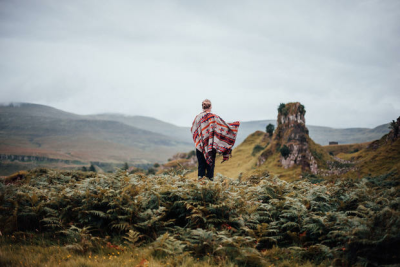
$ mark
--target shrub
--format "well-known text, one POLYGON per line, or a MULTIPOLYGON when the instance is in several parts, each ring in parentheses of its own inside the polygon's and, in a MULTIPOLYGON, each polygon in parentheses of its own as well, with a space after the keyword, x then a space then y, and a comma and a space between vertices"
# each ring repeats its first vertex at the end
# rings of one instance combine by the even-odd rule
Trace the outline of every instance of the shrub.
POLYGON ((389 129, 393 130, 393 133, 395 139, 398 135, 399 131, 399 126, 395 120, 393 120, 390 124, 389 129))
POLYGON ((254 156, 261 151, 264 150, 264 147, 260 145, 256 145, 256 147, 255 145, 252 152, 252 156, 254 156))
POLYGON ((156 174, 156 170, 154 168, 150 168, 147 170, 147 174, 151 175, 152 174, 156 174))
POLYGON ((272 136, 275 129, 275 126, 274 125, 270 123, 270 125, 269 123, 266 127, 266 131, 269 135, 270 137, 272 136))
POLYGON ((306 112, 304 105, 300 104, 299 108, 298 109, 299 113, 304 116, 306 112))
POLYGON ((283 109, 287 108, 285 107, 287 106, 283 103, 281 103, 278 107, 278 113, 282 114, 283 113, 283 109))
POLYGON ((129 166, 127 162, 125 162, 123 168, 123 170, 128 170, 129 168, 129 166))
POLYGON ((92 172, 96 172, 96 170, 93 164, 91 164, 89 168, 89 171, 92 172))
POLYGON ((286 159, 289 155, 290 153, 290 151, 289 147, 288 147, 285 145, 284 145, 280 148, 280 152, 282 156, 286 159))
POLYGON ((187 155, 186 159, 190 159, 192 157, 196 155, 196 151, 195 150, 191 150, 193 151, 190 151, 187 155))

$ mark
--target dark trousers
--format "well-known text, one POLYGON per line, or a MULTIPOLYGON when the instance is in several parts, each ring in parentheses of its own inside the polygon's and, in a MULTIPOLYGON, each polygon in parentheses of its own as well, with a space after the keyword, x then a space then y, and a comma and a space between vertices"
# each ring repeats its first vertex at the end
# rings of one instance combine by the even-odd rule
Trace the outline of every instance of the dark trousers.
POLYGON ((216 152, 214 149, 212 152, 212 159, 213 163, 210 165, 208 165, 204 156, 203 153, 196 149, 196 153, 198 161, 198 175, 199 177, 203 177, 205 176, 211 180, 213 179, 214 173, 215 162, 216 152))

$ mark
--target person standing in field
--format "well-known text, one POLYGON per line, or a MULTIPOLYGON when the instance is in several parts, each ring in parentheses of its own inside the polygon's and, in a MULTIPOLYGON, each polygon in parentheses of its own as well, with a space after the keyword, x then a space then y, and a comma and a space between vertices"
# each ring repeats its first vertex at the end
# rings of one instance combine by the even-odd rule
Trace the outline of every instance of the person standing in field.
POLYGON ((234 146, 240 122, 238 121, 231 123, 227 123, 221 118, 218 115, 211 113, 212 106, 210 100, 207 99, 202 102, 202 107, 203 111, 195 117, 191 129, 193 140, 195 144, 198 163, 198 177, 200 181, 204 176, 212 181, 214 176, 215 160, 217 152, 223 155, 223 162, 229 159, 232 151, 232 147, 234 146))

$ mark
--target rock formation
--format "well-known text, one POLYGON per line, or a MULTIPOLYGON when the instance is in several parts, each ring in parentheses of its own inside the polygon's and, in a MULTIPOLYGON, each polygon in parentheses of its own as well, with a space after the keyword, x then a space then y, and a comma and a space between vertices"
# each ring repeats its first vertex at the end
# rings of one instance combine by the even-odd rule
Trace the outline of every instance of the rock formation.
POLYGON ((310 142, 312 142, 308 135, 308 130, 305 124, 305 114, 306 112, 304 106, 297 102, 293 103, 281 104, 278 109, 277 127, 273 137, 275 145, 263 152, 258 160, 258 164, 260 165, 275 151, 281 151, 280 160, 281 165, 285 168, 290 168, 296 165, 300 165, 303 171, 310 172, 316 174, 318 171, 318 164, 310 148, 310 142))

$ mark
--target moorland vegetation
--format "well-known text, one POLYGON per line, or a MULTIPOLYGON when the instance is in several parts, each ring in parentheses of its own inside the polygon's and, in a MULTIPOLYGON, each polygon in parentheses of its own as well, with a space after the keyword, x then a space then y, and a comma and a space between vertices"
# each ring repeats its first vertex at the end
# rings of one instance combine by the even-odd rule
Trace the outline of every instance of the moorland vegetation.
POLYGON ((98 174, 91 172, 70 172, 39 169, 27 173, 19 180, 8 183, 0 183, 0 205, 1 245, 0 263, 5 266, 40 266, 45 262, 32 262, 47 259, 71 267, 75 262, 72 257, 60 258, 55 255, 16 257, 14 253, 26 250, 26 246, 41 246, 43 255, 55 249, 64 251, 59 255, 73 255, 74 259, 86 257, 85 266, 105 265, 120 256, 121 264, 129 260, 137 264, 144 259, 155 264, 179 266, 187 262, 201 262, 208 265, 253 266, 290 266, 303 265, 340 266, 374 264, 392 264, 400 262, 397 250, 400 240, 400 197, 399 178, 391 174, 361 179, 346 179, 328 180, 318 183, 307 179, 289 183, 274 177, 265 177, 255 182, 240 182, 220 175, 212 182, 201 184, 184 176, 184 172, 159 175, 130 174, 122 170, 112 174, 98 174))

